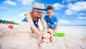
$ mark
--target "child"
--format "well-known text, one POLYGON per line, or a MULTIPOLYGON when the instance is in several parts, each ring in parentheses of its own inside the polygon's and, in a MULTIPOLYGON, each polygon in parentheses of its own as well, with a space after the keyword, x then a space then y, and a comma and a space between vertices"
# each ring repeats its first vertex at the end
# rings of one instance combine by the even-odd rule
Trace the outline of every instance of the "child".
POLYGON ((57 17, 52 14, 54 14, 54 10, 52 6, 47 6, 46 11, 47 9, 47 14, 44 18, 47 24, 48 28, 49 30, 49 28, 52 29, 53 29, 53 33, 57 33, 56 32, 58 28, 58 21, 57 17))

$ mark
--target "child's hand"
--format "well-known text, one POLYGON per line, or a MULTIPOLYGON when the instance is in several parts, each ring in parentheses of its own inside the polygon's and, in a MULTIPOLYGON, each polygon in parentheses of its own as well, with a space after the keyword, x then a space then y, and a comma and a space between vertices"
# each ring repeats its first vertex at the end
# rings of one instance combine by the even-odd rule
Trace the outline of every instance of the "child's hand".
POLYGON ((50 41, 52 41, 53 33, 53 31, 48 31, 47 33, 51 34, 50 35, 50 41))

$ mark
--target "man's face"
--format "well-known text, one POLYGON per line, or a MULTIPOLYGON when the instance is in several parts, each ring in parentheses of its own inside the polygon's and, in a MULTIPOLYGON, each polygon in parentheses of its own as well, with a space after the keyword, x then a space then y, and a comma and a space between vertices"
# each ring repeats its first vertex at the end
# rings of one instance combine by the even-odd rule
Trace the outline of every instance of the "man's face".
POLYGON ((34 16, 38 17, 42 16, 43 12, 42 11, 38 11, 34 10, 34 12, 33 10, 34 16))
POLYGON ((47 10, 47 16, 53 17, 52 16, 54 13, 54 11, 52 10, 47 10))

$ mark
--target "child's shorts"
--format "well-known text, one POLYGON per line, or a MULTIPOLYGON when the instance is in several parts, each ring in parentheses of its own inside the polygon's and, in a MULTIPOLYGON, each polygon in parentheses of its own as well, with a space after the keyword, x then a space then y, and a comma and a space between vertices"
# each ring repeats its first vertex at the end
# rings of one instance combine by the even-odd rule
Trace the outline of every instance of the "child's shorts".
POLYGON ((48 26, 50 27, 48 28, 55 29, 56 28, 56 24, 52 24, 48 22, 47 25, 48 26))

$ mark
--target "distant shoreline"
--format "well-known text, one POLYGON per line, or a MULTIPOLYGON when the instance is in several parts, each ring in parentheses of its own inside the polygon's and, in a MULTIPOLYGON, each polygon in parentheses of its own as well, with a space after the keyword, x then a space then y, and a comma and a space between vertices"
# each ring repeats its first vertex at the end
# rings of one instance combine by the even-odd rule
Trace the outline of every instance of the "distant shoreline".
MULTIPOLYGON (((86 25, 58 25, 61 26, 86 26, 86 25)), ((1 23, 0 24, 5 25, 9 25, 11 24, 1 23)), ((17 24, 13 24, 11 25, 15 25, 17 24)), ((18 23, 18 25, 19 25, 19 24, 18 23)))
POLYGON ((13 24, 18 25, 20 24, 12 21, 0 20, 0 23, 5 24, 13 24))

